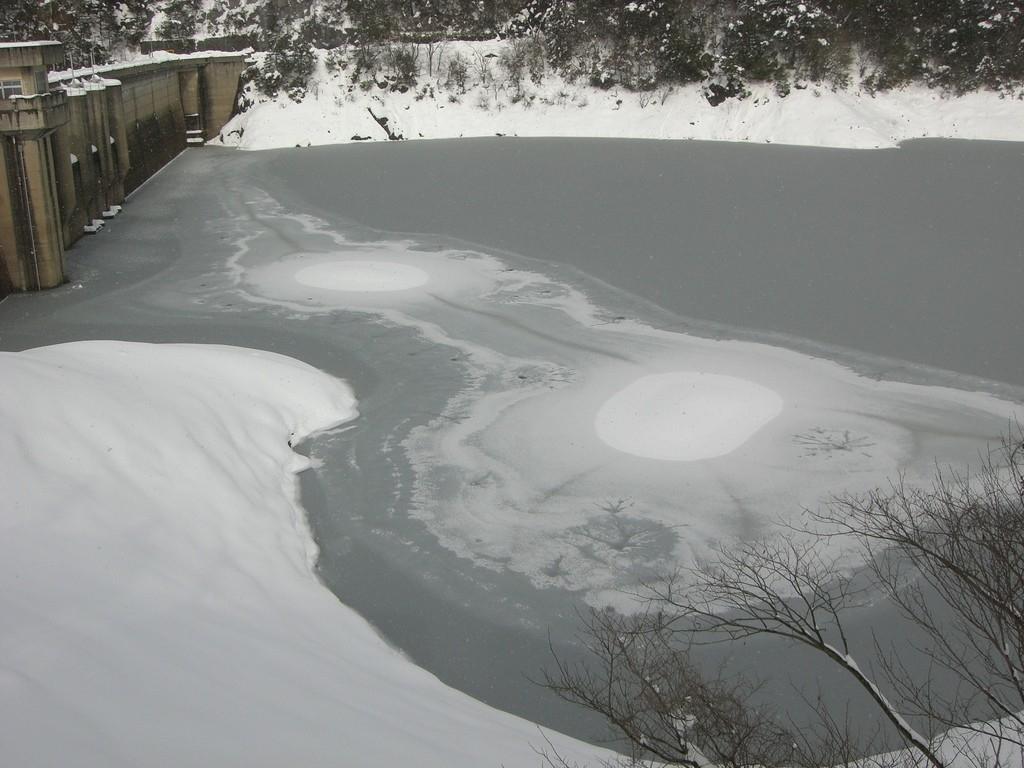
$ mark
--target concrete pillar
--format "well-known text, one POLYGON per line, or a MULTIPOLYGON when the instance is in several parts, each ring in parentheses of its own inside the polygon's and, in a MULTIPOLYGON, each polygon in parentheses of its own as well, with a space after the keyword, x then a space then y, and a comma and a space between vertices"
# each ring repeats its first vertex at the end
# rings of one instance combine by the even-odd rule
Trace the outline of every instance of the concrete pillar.
POLYGON ((54 287, 61 284, 64 278, 64 253, 55 180, 50 167, 52 152, 49 137, 27 139, 17 136, 5 137, 5 153, 8 166, 8 177, 14 180, 11 196, 15 211, 14 234, 19 255, 13 269, 9 269, 12 286, 15 290, 36 290, 54 287))
POLYGON ((13 163, 13 144, 7 136, 0 135, 0 297, 13 290, 15 284, 24 282, 21 276, 22 269, 19 257, 20 251, 16 234, 17 208, 14 197, 16 178, 13 163))
POLYGON ((82 159, 90 165, 92 187, 88 194, 88 214, 91 219, 101 219, 103 211, 109 207, 109 179, 111 167, 107 127, 105 89, 98 85, 88 85, 86 89, 87 125, 89 144, 88 160, 82 159))
MULTIPOLYGON (((91 222, 89 197, 93 188, 91 184, 93 171, 91 161, 86 90, 73 90, 67 95, 68 122, 58 130, 60 139, 57 145, 67 150, 68 171, 71 175, 71 185, 75 192, 74 207, 63 210, 67 237, 64 244, 69 245, 79 239, 83 233, 83 227, 91 222), (71 155, 75 156, 77 163, 71 163, 71 155)), ((60 164, 60 158, 55 150, 55 162, 60 164)))
POLYGON ((61 216, 62 235, 65 247, 69 247, 77 238, 78 232, 75 231, 75 214, 78 207, 77 192, 75 188, 73 169, 71 159, 72 152, 70 140, 72 132, 69 123, 58 128, 51 137, 55 175, 57 184, 57 195, 61 216))
POLYGON ((178 72, 181 103, 182 111, 184 115, 202 114, 201 87, 198 67, 184 70, 178 72))
POLYGON ((125 182, 130 166, 126 120, 121 85, 109 85, 107 89, 107 109, 110 132, 110 136, 115 141, 111 148, 115 177, 114 204, 120 204, 124 202, 125 194, 125 182))
POLYGON ((204 138, 208 140, 216 138, 223 127, 234 115, 238 93, 240 77, 246 66, 243 60, 211 58, 202 68, 203 84, 203 116, 204 138))

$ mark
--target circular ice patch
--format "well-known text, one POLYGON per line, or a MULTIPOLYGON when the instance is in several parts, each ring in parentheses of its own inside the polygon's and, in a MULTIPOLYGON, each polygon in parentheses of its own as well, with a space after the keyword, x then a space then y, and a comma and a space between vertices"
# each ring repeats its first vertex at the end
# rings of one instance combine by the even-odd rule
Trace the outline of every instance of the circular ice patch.
POLYGON ((731 376, 683 371, 648 375, 637 380, 607 400, 595 416, 595 430, 601 440, 615 449, 644 458, 680 461, 692 461, 722 456, 735 450, 781 412, 783 401, 774 391, 749 381, 731 376))
POLYGON ((295 281, 306 286, 338 291, 363 292, 376 292, 401 291, 423 285, 429 281, 429 274, 423 270, 409 265, 394 262, 378 261, 332 261, 312 265, 299 270, 294 276, 295 281))

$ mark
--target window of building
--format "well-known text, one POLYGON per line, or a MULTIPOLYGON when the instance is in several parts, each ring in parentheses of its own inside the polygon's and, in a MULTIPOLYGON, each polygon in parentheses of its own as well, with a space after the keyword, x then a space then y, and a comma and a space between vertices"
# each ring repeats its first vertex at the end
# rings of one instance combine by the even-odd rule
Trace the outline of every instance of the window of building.
POLYGON ((7 99, 13 96, 19 96, 23 94, 21 79, 17 80, 0 80, 0 99, 7 99))

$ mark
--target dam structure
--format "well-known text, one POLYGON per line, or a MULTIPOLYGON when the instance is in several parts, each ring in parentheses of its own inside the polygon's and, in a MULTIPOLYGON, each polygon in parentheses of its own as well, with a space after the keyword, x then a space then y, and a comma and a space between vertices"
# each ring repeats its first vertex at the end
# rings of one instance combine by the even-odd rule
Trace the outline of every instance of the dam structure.
POLYGON ((206 52, 103 67, 98 71, 54 71, 66 59, 60 42, 42 41, 0 44, 0 297, 12 291, 32 291, 55 287, 65 282, 65 251, 82 236, 98 232, 107 220, 117 215, 127 196, 188 146, 200 146, 217 135, 234 113, 241 74, 246 66, 247 54, 206 52))

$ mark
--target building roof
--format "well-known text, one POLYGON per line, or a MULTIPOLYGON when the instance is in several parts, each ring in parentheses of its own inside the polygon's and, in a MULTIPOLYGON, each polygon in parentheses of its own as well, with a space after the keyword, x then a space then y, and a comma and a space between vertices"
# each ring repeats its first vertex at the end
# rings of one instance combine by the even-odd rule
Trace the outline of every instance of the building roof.
POLYGON ((49 67, 61 63, 64 58, 63 44, 57 41, 20 41, 14 42, 0 43, 0 66, 7 67, 49 67))
POLYGON ((25 48, 45 46, 58 46, 63 44, 58 41, 28 41, 6 42, 0 42, 0 49, 7 48, 25 48))

